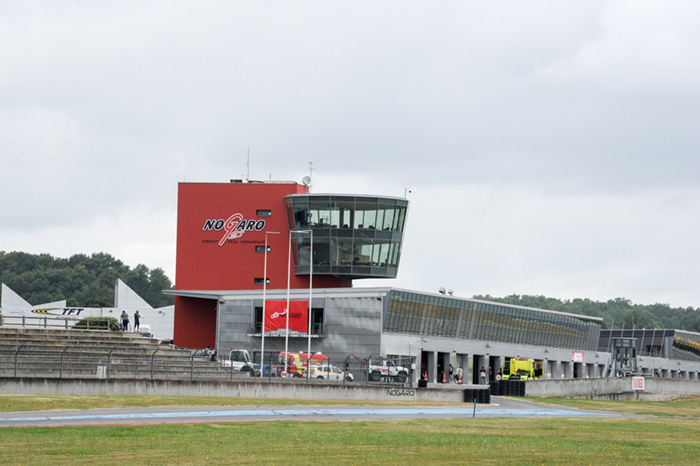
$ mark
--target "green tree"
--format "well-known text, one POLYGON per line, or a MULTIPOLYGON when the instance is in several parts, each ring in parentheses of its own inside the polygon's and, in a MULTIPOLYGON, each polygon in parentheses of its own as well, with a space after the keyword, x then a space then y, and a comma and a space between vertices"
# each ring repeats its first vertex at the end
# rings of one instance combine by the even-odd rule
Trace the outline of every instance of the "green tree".
POLYGON ((119 277, 154 307, 161 307, 173 303, 173 297, 162 295, 161 290, 172 289, 172 283, 160 268, 150 270, 142 263, 133 269, 106 253, 95 253, 89 256, 84 254, 76 254, 67 259, 55 258, 48 254, 35 255, 21 252, 10 252, 0 251, 0 280, 29 302, 35 304, 66 299, 69 306, 98 307, 112 307, 114 303, 114 288, 116 280, 119 277))

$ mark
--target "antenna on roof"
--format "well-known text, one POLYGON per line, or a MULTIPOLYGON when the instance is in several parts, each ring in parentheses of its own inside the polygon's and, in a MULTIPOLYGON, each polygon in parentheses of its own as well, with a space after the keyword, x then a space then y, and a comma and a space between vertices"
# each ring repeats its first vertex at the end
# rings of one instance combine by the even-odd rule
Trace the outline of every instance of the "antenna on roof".
POLYGON ((313 165, 313 161, 309 161, 311 162, 308 162, 309 170, 309 175, 303 178, 303 184, 309 188, 311 187, 312 173, 314 170, 313 165))
POLYGON ((246 166, 247 170, 246 177, 246 182, 249 182, 249 177, 250 165, 249 160, 250 162, 250 150, 248 146, 247 151, 247 157, 246 166))

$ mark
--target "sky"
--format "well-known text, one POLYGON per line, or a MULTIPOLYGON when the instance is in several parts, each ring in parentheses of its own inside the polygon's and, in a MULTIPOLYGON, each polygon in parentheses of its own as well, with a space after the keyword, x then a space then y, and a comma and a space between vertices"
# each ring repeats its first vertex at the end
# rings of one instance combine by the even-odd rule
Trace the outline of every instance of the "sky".
POLYGON ((541 295, 563 299, 587 298, 602 301, 623 297, 640 304, 664 303, 676 307, 700 307, 700 2, 690 1, 397 1, 42 1, 22 2, 0 0, 0 250, 51 254, 57 257, 107 252, 128 265, 163 269, 174 282, 178 182, 226 182, 232 178, 298 181, 311 172, 313 193, 350 193, 408 197, 410 205, 399 272, 397 279, 356 281, 354 286, 389 286, 427 292, 450 289, 457 296, 541 295))

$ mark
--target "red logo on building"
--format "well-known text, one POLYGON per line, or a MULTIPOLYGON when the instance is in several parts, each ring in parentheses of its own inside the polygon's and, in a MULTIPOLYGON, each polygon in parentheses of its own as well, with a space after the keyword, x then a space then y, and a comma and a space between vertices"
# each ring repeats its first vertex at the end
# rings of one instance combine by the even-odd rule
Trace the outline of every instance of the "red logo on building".
POLYGON ((266 220, 246 220, 243 215, 239 213, 235 213, 226 219, 206 219, 202 231, 225 231, 218 243, 219 246, 223 246, 227 240, 240 238, 248 231, 263 231, 266 225, 266 220))

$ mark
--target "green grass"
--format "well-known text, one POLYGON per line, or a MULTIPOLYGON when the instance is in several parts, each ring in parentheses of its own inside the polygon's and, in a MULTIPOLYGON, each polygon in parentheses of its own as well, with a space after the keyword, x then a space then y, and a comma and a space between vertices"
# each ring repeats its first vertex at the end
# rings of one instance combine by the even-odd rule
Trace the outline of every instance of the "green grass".
POLYGON ((582 409, 612 411, 637 414, 641 414, 663 416, 696 417, 700 418, 700 398, 689 399, 673 401, 647 401, 643 402, 635 401, 618 401, 596 400, 553 398, 524 398, 530 401, 552 404, 562 406, 582 409))
POLYGON ((468 419, 361 422, 287 422, 225 423, 130 426, 0 429, 0 463, 61 465, 78 464, 231 464, 252 465, 325 464, 344 465, 367 464, 611 464, 696 464, 700 453, 700 423, 686 419, 545 419, 468 419))
MULTIPOLYGON (((494 418, 394 421, 291 422, 285 421, 123 426, 107 426, 0 429, 0 464, 20 465, 125 464, 167 464, 190 465, 213 464, 268 465, 327 464, 340 465, 527 464, 606 464, 696 464, 700 455, 700 420, 694 417, 700 410, 700 399, 674 402, 596 402, 585 400, 538 399, 534 400, 588 409, 612 409, 631 412, 658 412, 659 416, 643 418, 556 418, 550 419, 494 418)), ((162 397, 0 397, 1 408, 33 401, 32 409, 41 409, 44 404, 61 404, 63 408, 154 405, 251 405, 300 404, 295 401, 162 397)))

